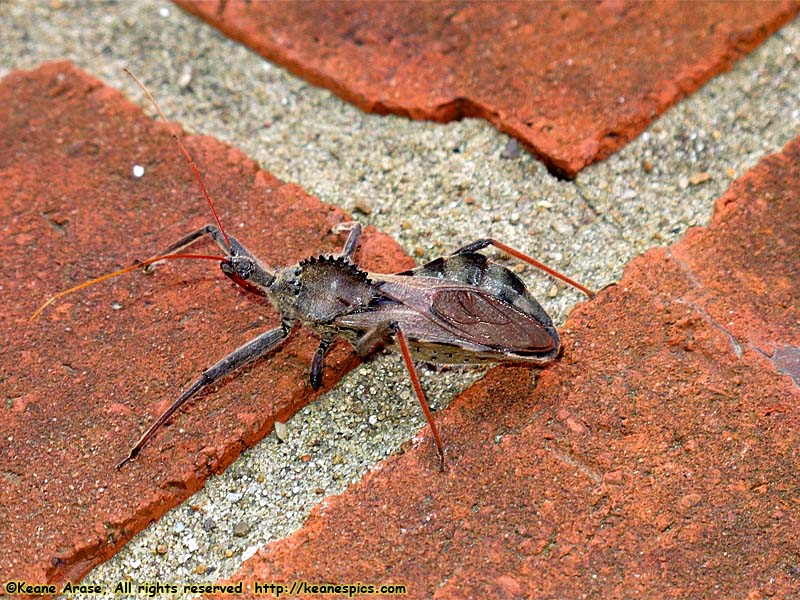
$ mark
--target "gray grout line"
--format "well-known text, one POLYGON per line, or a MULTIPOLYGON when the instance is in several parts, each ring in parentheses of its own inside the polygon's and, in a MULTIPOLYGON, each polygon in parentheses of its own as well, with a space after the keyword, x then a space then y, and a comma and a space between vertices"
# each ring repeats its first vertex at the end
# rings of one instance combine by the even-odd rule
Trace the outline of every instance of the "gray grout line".
MULTIPOLYGON (((735 178, 800 133, 800 21, 792 22, 737 66, 676 106, 618 154, 583 171, 574 182, 558 181, 524 151, 517 159, 500 158, 509 139, 481 121, 469 120, 443 125, 364 114, 330 94, 290 75, 166 2, 144 0, 134 3, 64 3, 56 10, 48 3, 0 4, 5 42, 0 49, 0 75, 17 68, 34 68, 45 60, 67 58, 143 105, 141 94, 119 69, 126 64, 147 83, 170 119, 190 132, 211 135, 243 150, 266 169, 393 235, 420 263, 478 238, 492 235, 597 288, 618 279, 629 259, 650 247, 667 244, 681 237, 688 227, 708 223, 714 201, 735 178), (691 182, 705 172, 711 177, 697 186, 691 182)), ((200 491, 133 539, 118 555, 94 570, 86 581, 108 584, 118 581, 210 582, 233 573, 256 548, 293 532, 325 495, 339 493, 421 429, 424 423, 398 356, 378 357, 353 371, 335 389, 288 421, 288 442, 278 443, 273 433, 200 491)), ((484 371, 422 368, 423 383, 433 404, 440 409, 484 371)), ((556 321, 561 324, 580 296, 527 269, 521 273, 556 321)), ((238 229, 240 215, 221 215, 238 229)))

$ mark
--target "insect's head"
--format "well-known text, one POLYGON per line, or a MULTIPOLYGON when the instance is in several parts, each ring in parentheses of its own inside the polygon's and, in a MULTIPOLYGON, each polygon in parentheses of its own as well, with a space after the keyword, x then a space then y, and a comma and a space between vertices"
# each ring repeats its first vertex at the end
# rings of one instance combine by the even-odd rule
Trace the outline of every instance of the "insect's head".
POLYGON ((220 264, 221 270, 227 275, 240 283, 244 283, 258 291, 266 295, 271 293, 271 288, 276 278, 274 274, 265 268, 254 258, 250 256, 233 253, 233 254, 225 258, 220 264))

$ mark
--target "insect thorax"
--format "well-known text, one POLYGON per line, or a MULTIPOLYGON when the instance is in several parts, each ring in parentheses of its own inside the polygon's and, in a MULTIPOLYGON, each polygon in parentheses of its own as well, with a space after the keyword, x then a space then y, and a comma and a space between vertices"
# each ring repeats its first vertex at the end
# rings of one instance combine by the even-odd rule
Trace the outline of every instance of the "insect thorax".
POLYGON ((277 307, 284 316, 301 321, 312 326, 330 323, 338 317, 356 311, 367 308, 377 296, 375 289, 366 272, 361 270, 344 258, 331 256, 320 256, 304 260, 295 266, 280 270, 272 287, 273 299, 277 307))

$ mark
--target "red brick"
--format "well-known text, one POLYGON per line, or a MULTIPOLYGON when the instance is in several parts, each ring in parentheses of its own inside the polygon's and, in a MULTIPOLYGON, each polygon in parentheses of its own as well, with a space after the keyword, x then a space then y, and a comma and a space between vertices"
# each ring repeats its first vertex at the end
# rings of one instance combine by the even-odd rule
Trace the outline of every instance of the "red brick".
MULTIPOLYGON (((232 285, 213 262, 174 262, 159 268, 151 278, 135 272, 59 300, 32 323, 27 318, 51 294, 158 252, 186 233, 212 220, 188 167, 163 125, 150 119, 124 97, 64 61, 29 72, 15 71, 0 81, 0 221, 3 225, 0 333, 3 367, 0 392, 5 400, 0 427, 0 565, 3 580, 19 578, 39 583, 76 579, 110 555, 139 530, 198 489, 211 472, 217 472, 270 431, 275 418, 284 419, 316 397, 308 383, 308 368, 317 343, 306 333, 296 336, 275 356, 223 382, 193 402, 153 439, 136 461, 117 472, 114 467, 163 408, 208 365, 256 334, 277 324, 275 310, 232 285), (131 173, 135 163, 145 166, 145 175, 137 179, 131 173)), ((329 230, 348 216, 308 195, 296 185, 282 183, 239 152, 207 137, 184 138, 216 200, 221 217, 238 236, 269 265, 287 264, 319 251, 337 251, 344 241, 329 230)), ((369 231, 362 251, 369 269, 406 269, 412 262, 389 237, 369 231)), ((326 389, 357 362, 341 345, 327 360, 326 389)), ((211 243, 201 249, 218 253, 211 243)))
POLYGON ((369 0, 337 2, 251 2, 247 0, 176 0, 177 4, 310 82, 327 88, 366 111, 442 121, 471 117, 485 118, 501 130, 515 136, 554 173, 571 178, 586 165, 602 159, 631 141, 658 115, 731 65, 798 12, 800 5, 796 0, 776 2, 684 2, 676 0, 651 3, 615 1, 594 3, 518 2, 374 2, 369 0))

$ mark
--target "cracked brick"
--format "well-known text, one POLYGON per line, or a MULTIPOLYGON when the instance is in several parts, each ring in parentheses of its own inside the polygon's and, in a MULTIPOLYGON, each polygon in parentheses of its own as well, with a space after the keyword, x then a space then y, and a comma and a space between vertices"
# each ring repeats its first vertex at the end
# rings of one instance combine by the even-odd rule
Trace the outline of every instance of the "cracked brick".
POLYGON ((599 3, 459 2, 404 2, 376 3, 371 1, 274 3, 233 0, 176 0, 177 4, 310 82, 327 88, 366 111, 442 121, 472 117, 484 118, 516 138, 556 175, 573 178, 580 169, 611 154, 639 134, 658 115, 732 64, 796 14, 800 6, 795 0, 776 2, 603 2, 599 3))

